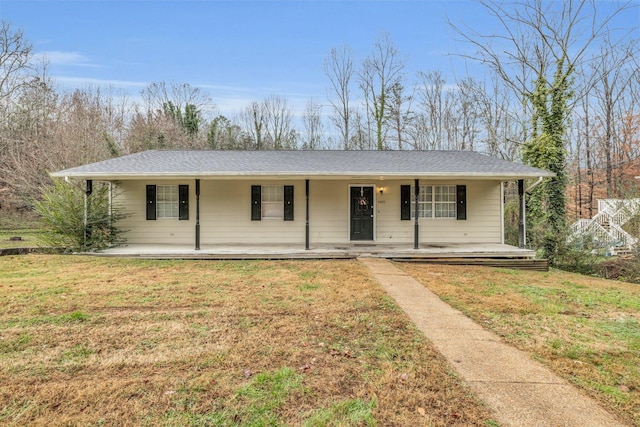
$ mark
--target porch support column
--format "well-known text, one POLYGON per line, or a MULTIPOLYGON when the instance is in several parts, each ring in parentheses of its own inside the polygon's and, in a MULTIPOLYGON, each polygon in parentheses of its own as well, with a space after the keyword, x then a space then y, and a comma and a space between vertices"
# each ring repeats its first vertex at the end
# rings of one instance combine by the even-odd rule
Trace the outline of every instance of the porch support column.
POLYGON ((306 211, 305 234, 305 250, 309 250, 310 246, 310 232, 309 209, 309 179, 305 179, 305 187, 306 207, 306 211))
POLYGON ((414 224, 414 249, 419 249, 419 179, 415 179, 414 192, 414 203, 415 207, 414 224))
POLYGON ((84 201, 84 216, 83 220, 84 224, 84 238, 85 248, 92 235, 91 224, 90 226, 89 221, 90 201, 91 203, 90 197, 92 193, 92 180, 86 180, 86 187, 84 201))
POLYGON ((526 202, 524 184, 524 180, 518 180, 519 211, 519 219, 518 236, 519 248, 526 248, 526 202))
POLYGON ((196 207, 196 214, 195 235, 195 250, 200 250, 200 179, 196 179, 195 182, 196 207))
POLYGON ((108 184, 108 219, 109 235, 112 239, 113 237, 113 219, 112 221, 113 213, 113 183, 110 181, 108 184))

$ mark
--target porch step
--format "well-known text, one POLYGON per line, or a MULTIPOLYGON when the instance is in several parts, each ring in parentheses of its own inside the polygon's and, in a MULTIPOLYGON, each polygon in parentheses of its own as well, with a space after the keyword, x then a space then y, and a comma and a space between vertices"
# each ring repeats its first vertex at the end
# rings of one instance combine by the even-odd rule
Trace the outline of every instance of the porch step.
POLYGON ((453 265, 473 265, 486 266, 498 268, 504 268, 533 271, 548 271, 549 267, 548 260, 544 259, 510 259, 488 258, 392 258, 392 261, 430 264, 453 265))

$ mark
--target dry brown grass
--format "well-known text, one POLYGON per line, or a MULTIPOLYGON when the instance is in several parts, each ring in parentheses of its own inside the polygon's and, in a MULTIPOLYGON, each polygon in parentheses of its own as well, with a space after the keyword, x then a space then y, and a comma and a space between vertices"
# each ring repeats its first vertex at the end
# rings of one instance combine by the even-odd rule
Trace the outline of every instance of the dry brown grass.
POLYGON ((262 262, 150 261, 36 255, 0 258, 0 423, 11 425, 309 425, 492 425, 491 415, 459 381, 441 357, 356 261, 314 262, 262 262))
POLYGON ((542 361, 562 376, 580 387, 607 407, 634 425, 640 425, 640 285, 594 278, 555 270, 547 273, 504 270, 482 267, 443 266, 398 264, 405 270, 442 298, 509 342, 542 361))

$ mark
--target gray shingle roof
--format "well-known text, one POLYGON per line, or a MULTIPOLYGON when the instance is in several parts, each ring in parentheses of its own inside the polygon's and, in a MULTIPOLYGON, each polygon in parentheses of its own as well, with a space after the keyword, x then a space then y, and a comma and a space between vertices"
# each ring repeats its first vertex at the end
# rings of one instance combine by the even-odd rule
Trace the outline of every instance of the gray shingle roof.
POLYGON ((132 179, 150 177, 190 177, 251 177, 255 176, 272 177, 350 177, 447 178, 451 177, 466 178, 514 179, 546 176, 554 176, 551 172, 469 151, 208 151, 186 150, 152 150, 68 169, 52 173, 53 177, 65 177, 85 179, 132 179))

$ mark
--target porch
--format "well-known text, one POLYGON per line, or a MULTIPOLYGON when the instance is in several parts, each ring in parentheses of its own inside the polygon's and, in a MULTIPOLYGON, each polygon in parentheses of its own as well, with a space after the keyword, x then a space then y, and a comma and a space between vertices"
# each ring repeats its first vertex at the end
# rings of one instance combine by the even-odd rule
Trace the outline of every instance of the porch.
POLYGON ((411 245, 403 244, 369 243, 351 243, 342 244, 316 244, 306 251, 303 245, 248 244, 204 245, 197 251, 192 246, 174 245, 132 244, 89 254, 99 256, 132 257, 151 259, 323 259, 346 259, 360 257, 403 258, 404 259, 483 259, 534 259, 536 253, 532 250, 519 248, 504 244, 482 243, 475 244, 437 243, 420 244, 419 249, 413 249, 411 245))

